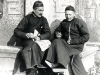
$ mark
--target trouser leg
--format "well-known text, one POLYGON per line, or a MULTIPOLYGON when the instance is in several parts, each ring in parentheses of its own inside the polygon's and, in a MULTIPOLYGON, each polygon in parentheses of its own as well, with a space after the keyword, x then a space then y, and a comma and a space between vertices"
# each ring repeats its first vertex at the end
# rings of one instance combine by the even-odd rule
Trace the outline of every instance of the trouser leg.
POLYGON ((74 73, 72 69, 73 57, 74 56, 70 56, 70 60, 68 64, 68 69, 69 75, 74 75, 74 73))
POLYGON ((79 55, 75 55, 73 60, 72 67, 73 71, 75 75, 87 75, 86 71, 83 64, 80 56, 79 55))
POLYGON ((22 55, 24 60, 25 60, 26 67, 27 69, 32 67, 31 62, 31 57, 32 53, 31 52, 31 48, 34 43, 34 41, 30 40, 25 40, 27 41, 23 42, 23 47, 24 47, 22 51, 22 55))
POLYGON ((69 62, 69 55, 67 49, 70 49, 64 46, 66 46, 64 42, 61 40, 57 39, 54 41, 53 42, 50 48, 49 49, 48 54, 46 60, 52 63, 60 63, 61 64, 65 67, 67 67, 67 66, 69 62))
POLYGON ((25 48, 24 49, 22 52, 23 57, 25 61, 26 66, 27 70, 29 68, 31 68, 31 48, 27 48, 29 47, 25 48))
POLYGON ((32 52, 32 66, 38 65, 37 66, 41 67, 41 62, 43 57, 43 53, 40 48, 38 44, 36 43, 35 42, 32 46, 31 50, 32 52))

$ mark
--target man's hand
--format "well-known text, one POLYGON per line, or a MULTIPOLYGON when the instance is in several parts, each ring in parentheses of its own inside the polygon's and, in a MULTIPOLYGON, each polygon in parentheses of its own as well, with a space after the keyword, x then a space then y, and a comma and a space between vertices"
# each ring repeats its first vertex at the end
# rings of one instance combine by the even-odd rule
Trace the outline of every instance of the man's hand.
POLYGON ((70 36, 67 42, 69 45, 71 41, 71 38, 70 36))
POLYGON ((59 40, 62 36, 61 32, 56 32, 56 36, 59 40))
POLYGON ((34 34, 32 33, 27 33, 26 36, 28 38, 34 38, 34 34))

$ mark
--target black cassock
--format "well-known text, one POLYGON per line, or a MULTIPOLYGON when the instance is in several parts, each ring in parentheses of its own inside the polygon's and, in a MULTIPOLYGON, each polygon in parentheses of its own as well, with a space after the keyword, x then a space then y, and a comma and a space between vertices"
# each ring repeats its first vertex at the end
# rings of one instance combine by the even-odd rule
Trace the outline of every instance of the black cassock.
POLYGON ((23 48, 22 50, 18 52, 15 62, 14 68, 14 72, 15 74, 18 69, 20 66, 21 71, 24 71, 27 67, 27 69, 31 67, 36 65, 41 66, 41 62, 43 55, 43 53, 37 43, 36 44, 33 40, 26 37, 26 33, 34 33, 35 28, 40 34, 40 38, 41 40, 46 39, 50 40, 49 39, 51 34, 50 29, 48 24, 47 19, 42 16, 43 17, 38 17, 33 13, 31 14, 29 14, 23 18, 15 29, 14 32, 14 36, 20 39, 21 43, 21 45, 23 48))
POLYGON ((69 63, 70 68, 69 66, 70 70, 68 70, 74 73, 73 75, 86 75, 86 72, 84 68, 80 57, 79 54, 83 51, 84 43, 88 41, 89 37, 89 34, 86 23, 83 21, 79 19, 75 18, 71 21, 67 21, 66 19, 62 21, 58 28, 55 30, 55 34, 57 32, 61 32, 62 34, 62 38, 60 39, 55 39, 52 43, 50 48, 49 48, 46 60, 50 62, 55 64, 58 63, 62 64, 65 68, 69 63), (70 44, 67 43, 68 38, 69 40, 69 34, 71 38, 70 44), (70 31, 69 29, 70 27, 70 31))

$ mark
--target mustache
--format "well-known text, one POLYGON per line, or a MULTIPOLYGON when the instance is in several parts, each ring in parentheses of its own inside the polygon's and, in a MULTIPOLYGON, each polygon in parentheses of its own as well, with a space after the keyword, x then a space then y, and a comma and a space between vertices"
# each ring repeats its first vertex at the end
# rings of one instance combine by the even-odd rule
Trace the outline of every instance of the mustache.
POLYGON ((42 16, 42 13, 38 14, 42 16))

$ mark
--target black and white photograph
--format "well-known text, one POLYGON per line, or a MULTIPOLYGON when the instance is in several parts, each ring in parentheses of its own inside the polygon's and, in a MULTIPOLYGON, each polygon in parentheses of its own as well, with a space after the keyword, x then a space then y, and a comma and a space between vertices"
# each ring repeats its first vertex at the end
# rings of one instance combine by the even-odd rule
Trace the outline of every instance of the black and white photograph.
POLYGON ((100 75, 100 0, 0 0, 0 75, 100 75))

